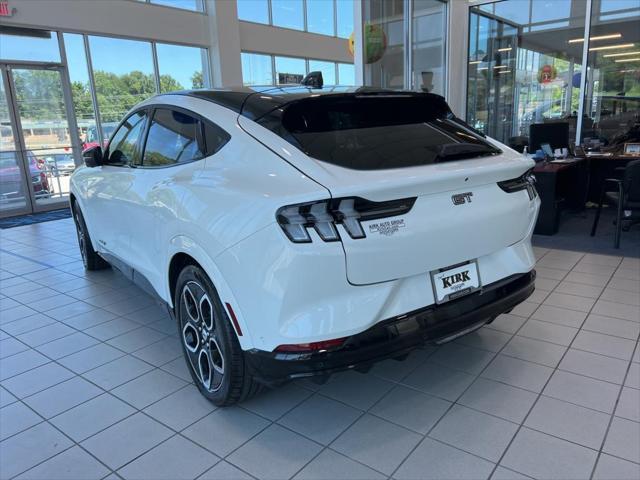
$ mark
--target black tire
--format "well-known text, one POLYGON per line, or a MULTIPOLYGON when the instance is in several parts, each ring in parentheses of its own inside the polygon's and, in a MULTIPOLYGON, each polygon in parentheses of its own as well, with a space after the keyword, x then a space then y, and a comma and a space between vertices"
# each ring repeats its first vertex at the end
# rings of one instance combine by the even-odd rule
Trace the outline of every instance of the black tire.
POLYGON ((174 294, 174 310, 178 326, 180 339, 187 366, 195 383, 202 395, 218 406, 228 406, 245 400, 259 392, 262 388, 246 370, 243 353, 230 321, 214 286, 204 271, 196 265, 186 265, 178 277, 174 294))
POLYGON ((75 223, 79 247, 85 269, 89 271, 102 270, 110 267, 109 263, 97 254, 92 245, 92 242, 81 211, 75 202, 72 205, 72 213, 75 223))

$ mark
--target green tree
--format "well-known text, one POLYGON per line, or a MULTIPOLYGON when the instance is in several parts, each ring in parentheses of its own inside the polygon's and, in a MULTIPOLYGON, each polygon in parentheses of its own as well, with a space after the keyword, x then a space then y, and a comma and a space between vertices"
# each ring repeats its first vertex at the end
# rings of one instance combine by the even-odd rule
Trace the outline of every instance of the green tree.
POLYGON ((180 90, 184 90, 184 87, 175 79, 169 75, 160 75, 160 90, 162 93, 180 90))
POLYGON ((201 71, 197 71, 191 76, 192 88, 195 89, 200 89, 205 87, 204 82, 203 72, 201 71))
MULTIPOLYGON (((14 75, 18 104, 23 121, 31 121, 59 119, 66 118, 60 74, 56 71, 40 70, 15 70, 14 75)), ((94 71, 95 91, 103 122, 118 122, 126 112, 138 103, 157 93, 153 74, 147 74, 140 71, 133 71, 122 75, 98 70, 94 71)), ((78 120, 94 118, 92 97, 88 84, 76 81, 71 83, 71 90, 75 113, 78 120)), ((160 75, 161 93, 185 89, 172 75, 160 75)), ((8 118, 7 105, 0 105, 0 118, 8 118)), ((200 81, 194 73, 192 82, 200 81)))
POLYGON ((14 70, 13 75, 19 112, 23 121, 48 119, 51 120, 62 119, 66 117, 60 74, 56 71, 44 70, 14 70))

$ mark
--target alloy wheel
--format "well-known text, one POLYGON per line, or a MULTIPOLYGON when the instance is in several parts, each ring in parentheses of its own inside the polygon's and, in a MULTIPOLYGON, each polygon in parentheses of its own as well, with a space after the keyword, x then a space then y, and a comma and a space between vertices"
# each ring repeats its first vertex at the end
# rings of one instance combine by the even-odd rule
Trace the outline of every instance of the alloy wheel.
POLYGON ((181 293, 179 307, 182 339, 192 368, 203 387, 210 392, 216 392, 221 386, 225 371, 224 355, 217 337, 214 308, 209 296, 202 286, 196 281, 189 281, 184 286, 181 293))
POLYGON ((86 241, 86 234, 84 230, 82 221, 79 214, 77 210, 74 214, 74 218, 75 222, 79 246, 80 251, 83 262, 86 266, 87 262, 86 241))

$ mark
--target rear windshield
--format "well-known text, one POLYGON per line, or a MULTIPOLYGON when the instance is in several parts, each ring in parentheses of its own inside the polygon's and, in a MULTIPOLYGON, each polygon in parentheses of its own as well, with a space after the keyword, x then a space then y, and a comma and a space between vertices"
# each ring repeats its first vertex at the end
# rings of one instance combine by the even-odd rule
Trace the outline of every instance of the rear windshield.
POLYGON ((359 170, 372 170, 410 167, 497 154, 501 152, 487 142, 482 135, 454 117, 444 100, 436 95, 408 95, 368 96, 364 95, 328 96, 299 100, 274 111, 257 121, 313 158, 342 167, 359 170))

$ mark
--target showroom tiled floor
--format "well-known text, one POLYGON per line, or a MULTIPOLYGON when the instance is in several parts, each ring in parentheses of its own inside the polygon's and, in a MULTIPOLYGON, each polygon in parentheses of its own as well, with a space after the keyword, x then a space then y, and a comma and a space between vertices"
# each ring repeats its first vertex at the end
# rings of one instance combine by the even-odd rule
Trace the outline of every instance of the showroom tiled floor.
POLYGON ((384 361, 366 374, 351 372, 338 375, 323 386, 301 381, 272 391, 234 408, 218 409, 202 399, 191 382, 182 358, 174 325, 152 300, 114 271, 85 274, 79 261, 71 219, 0 231, 0 478, 56 479, 221 478, 378 479, 526 478, 627 479, 640 478, 640 260, 539 248, 537 291, 530 300, 480 331, 438 348, 417 349, 406 361, 384 361))

